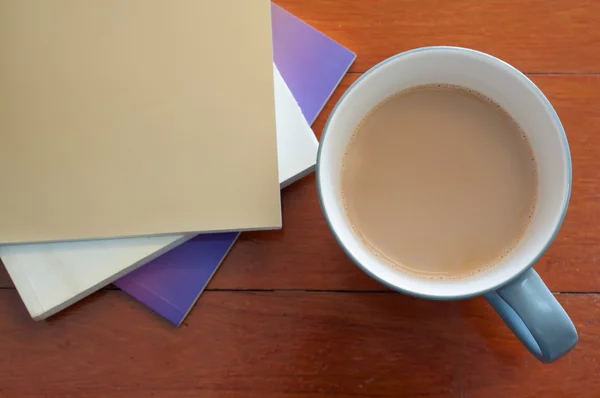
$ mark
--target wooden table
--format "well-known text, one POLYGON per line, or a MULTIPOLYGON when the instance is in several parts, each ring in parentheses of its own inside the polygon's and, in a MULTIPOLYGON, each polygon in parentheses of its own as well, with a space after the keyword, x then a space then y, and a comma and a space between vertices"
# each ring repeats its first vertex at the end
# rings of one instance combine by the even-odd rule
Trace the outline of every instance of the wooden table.
POLYGON ((284 230, 244 234, 182 327, 176 329, 115 288, 105 289, 45 322, 32 322, 4 270, 0 275, 0 397, 42 396, 131 398, 140 397, 399 397, 600 397, 600 273, 600 123, 600 0, 277 0, 279 4, 356 52, 358 59, 313 127, 319 136, 329 111, 346 88, 371 66, 389 56, 414 47, 445 44, 475 48, 498 56, 530 75, 551 100, 565 125, 573 157, 573 193, 566 220, 554 244, 535 267, 579 328, 580 342, 572 353, 552 365, 541 365, 526 351, 482 298, 453 302, 431 302, 393 293, 367 277, 345 257, 334 241, 322 217, 317 201, 314 175, 283 191, 284 230))

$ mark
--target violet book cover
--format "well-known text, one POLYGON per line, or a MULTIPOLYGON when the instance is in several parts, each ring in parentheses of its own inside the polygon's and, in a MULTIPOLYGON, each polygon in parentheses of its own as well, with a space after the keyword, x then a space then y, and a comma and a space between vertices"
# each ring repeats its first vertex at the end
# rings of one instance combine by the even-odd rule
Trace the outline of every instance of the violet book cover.
MULTIPOLYGON (((239 232, 225 233, 201 234, 116 281, 115 285, 176 325, 180 325, 235 242, 239 232)), ((277 5, 272 3, 272 26, 274 62, 298 104, 308 123, 312 124, 356 57, 354 53, 312 27, 277 5)))

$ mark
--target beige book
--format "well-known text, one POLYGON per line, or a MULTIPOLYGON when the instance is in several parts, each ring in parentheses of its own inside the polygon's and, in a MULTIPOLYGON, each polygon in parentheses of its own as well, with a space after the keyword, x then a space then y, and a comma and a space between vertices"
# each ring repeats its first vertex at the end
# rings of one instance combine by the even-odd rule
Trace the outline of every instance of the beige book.
POLYGON ((42 242, 194 232, 280 228, 281 223, 274 102, 270 10, 270 0, 0 0, 0 243, 42 242))
MULTIPOLYGON (((37 320, 43 319, 67 307, 193 237, 193 234, 149 237, 35 244, 6 245, 0 246, 0 256, 24 303, 32 317, 37 320)), ((312 172, 315 166, 318 142, 294 97, 276 67, 274 67, 275 103, 277 130, 278 166, 281 189, 312 172)), ((219 254, 207 253, 208 257, 219 254)))

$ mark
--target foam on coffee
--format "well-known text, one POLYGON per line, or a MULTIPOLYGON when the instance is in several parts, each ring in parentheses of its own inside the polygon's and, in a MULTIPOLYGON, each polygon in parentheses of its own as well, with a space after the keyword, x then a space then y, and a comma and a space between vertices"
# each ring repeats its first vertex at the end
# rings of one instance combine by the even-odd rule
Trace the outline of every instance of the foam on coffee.
POLYGON ((492 267, 513 250, 527 229, 534 210, 537 192, 537 167, 531 147, 524 132, 503 108, 478 92, 458 86, 445 84, 415 86, 397 93, 378 104, 359 123, 347 145, 342 167, 342 197, 345 211, 355 233, 373 254, 394 268, 421 278, 444 279, 466 278, 492 267))

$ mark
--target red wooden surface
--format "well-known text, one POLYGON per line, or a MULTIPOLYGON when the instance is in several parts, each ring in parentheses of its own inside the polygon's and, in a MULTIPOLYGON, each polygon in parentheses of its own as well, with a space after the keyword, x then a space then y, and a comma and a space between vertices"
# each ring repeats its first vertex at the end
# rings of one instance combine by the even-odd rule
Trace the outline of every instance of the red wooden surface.
POLYGON ((510 333, 483 299, 449 302, 426 301, 392 293, 282 292, 206 292, 183 326, 177 329, 158 319, 119 291, 104 291, 47 322, 33 323, 23 311, 16 293, 11 290, 0 291, 0 342, 3 354, 0 358, 0 397, 38 396, 131 398, 136 397, 261 397, 265 398, 360 397, 597 397, 600 390, 600 302, 596 294, 559 295, 558 299, 570 314, 580 333, 580 345, 566 357, 551 365, 543 365, 533 358, 510 333))
POLYGON ((466 0, 445 1, 427 0, 277 0, 276 2, 356 52, 359 58, 313 127, 318 136, 331 109, 348 85, 369 67, 391 55, 410 48, 436 44, 466 46, 489 52, 528 72, 553 103, 567 131, 573 159, 573 191, 569 211, 557 239, 535 267, 574 320, 580 334, 580 343, 568 356, 551 365, 540 365, 518 342, 482 298, 453 302, 432 302, 392 293, 360 272, 339 250, 326 226, 318 206, 314 176, 310 176, 283 191, 284 228, 280 231, 244 233, 182 327, 177 329, 116 289, 99 292, 43 323, 31 320, 3 268, 0 277, 0 397, 93 397, 353 397, 360 396, 403 397, 600 397, 600 276, 597 265, 600 261, 600 133, 600 1, 466 0))

